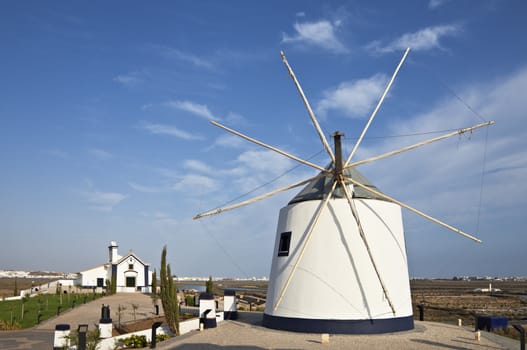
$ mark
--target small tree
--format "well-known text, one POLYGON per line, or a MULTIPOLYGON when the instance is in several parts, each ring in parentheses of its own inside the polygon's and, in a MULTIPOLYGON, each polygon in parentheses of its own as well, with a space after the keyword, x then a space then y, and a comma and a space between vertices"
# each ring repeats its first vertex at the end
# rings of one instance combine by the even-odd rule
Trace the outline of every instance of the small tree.
POLYGON ((170 265, 166 263, 166 252, 167 254, 166 246, 164 246, 162 252, 161 258, 160 277, 161 300, 165 316, 166 321, 171 331, 177 336, 179 335, 179 307, 177 297, 177 290, 174 284, 173 277, 172 277, 170 265))
POLYGON ((124 310, 126 310, 126 307, 120 304, 119 304, 117 309, 116 314, 118 318, 118 324, 120 328, 121 326, 121 320, 124 310))
POLYGON ((151 296, 154 307, 157 304, 159 297, 157 293, 157 273, 155 269, 154 270, 152 276, 152 281, 151 286, 152 290, 151 291, 151 296))
POLYGON ((18 296, 19 293, 18 288, 18 280, 16 276, 15 278, 14 285, 14 289, 13 294, 14 296, 18 296))
POLYGON ((131 304, 133 311, 133 316, 135 322, 136 320, 136 312, 139 307, 139 305, 134 303, 131 303, 131 304))
POLYGON ((213 292, 213 283, 212 278, 213 277, 209 276, 209 280, 206 283, 206 293, 208 293, 212 294, 213 292))
POLYGON ((21 320, 25 319, 24 318, 25 310, 25 303, 29 300, 29 296, 28 295, 24 295, 21 300, 22 304, 21 305, 21 320))
POLYGON ((112 273, 111 280, 111 294, 115 294, 117 290, 117 275, 112 273))
MULTIPOLYGON (((111 281, 108 279, 106 279, 106 293, 109 295, 113 294, 112 293, 112 286, 113 288, 111 281)), ((95 293, 95 287, 94 289, 94 295, 95 293)))

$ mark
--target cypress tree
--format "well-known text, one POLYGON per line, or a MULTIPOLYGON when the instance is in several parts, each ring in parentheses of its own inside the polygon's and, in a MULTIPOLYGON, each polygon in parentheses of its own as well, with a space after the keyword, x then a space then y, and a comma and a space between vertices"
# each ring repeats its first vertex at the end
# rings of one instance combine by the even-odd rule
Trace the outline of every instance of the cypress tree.
POLYGON ((164 246, 162 252, 161 258, 160 277, 161 300, 165 316, 166 321, 171 331, 177 336, 179 335, 179 307, 177 299, 177 293, 172 276, 170 265, 166 263, 166 252, 167 254, 166 246, 164 246))
POLYGON ((213 292, 213 283, 212 278, 213 277, 209 276, 209 280, 206 283, 206 293, 208 293, 212 294, 213 292))
POLYGON ((111 294, 116 294, 117 286, 117 275, 112 273, 111 280, 111 294))
POLYGON ((154 306, 157 305, 158 296, 157 291, 157 273, 155 269, 154 270, 152 275, 151 292, 151 296, 154 306))

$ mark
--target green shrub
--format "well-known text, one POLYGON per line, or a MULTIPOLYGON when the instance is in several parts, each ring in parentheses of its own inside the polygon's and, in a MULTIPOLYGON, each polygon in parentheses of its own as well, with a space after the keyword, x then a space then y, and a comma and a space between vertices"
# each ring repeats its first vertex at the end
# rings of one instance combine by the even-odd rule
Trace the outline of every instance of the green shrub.
POLYGON ((19 323, 15 321, 11 322, 0 320, 0 331, 13 330, 21 329, 21 327, 19 323))
POLYGON ((195 301, 194 301, 195 299, 193 295, 185 295, 185 302, 187 306, 195 306, 195 301))
POLYGON ((163 334, 165 333, 161 334, 156 334, 156 342, 160 342, 168 339, 171 337, 167 334, 163 334))
POLYGON ((142 335, 141 336, 137 335, 131 335, 130 337, 118 339, 118 341, 122 342, 126 347, 133 348, 143 348, 147 346, 148 344, 146 338, 146 336, 142 335))
MULTIPOLYGON (((98 346, 102 339, 100 337, 100 330, 96 328, 86 333, 86 350, 97 350, 98 346)), ((65 337, 66 338, 70 341, 70 344, 74 346, 78 346, 78 341, 79 343, 78 336, 79 336, 77 330, 72 330, 74 331, 71 331, 70 335, 65 337)))

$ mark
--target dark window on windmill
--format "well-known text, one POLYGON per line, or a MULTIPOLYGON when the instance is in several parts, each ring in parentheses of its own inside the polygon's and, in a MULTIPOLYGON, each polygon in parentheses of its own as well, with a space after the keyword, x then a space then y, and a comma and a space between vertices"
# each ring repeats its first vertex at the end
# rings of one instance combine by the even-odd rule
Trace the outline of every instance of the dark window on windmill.
POLYGON ((288 256, 289 254, 290 245, 291 239, 291 232, 285 232, 281 233, 279 245, 278 250, 278 256, 288 256))

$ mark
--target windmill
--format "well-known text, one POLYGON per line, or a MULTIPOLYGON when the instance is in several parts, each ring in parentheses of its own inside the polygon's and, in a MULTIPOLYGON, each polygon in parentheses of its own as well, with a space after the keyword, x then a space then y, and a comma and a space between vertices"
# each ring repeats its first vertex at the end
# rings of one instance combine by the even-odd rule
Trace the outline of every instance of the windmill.
POLYGON ((295 84, 323 146, 330 158, 330 166, 323 167, 252 138, 215 121, 211 123, 231 133, 319 171, 316 176, 272 191, 242 202, 196 215, 194 219, 217 214, 256 202, 281 192, 301 186, 305 186, 280 212, 277 226, 266 306, 263 317, 264 326, 276 329, 304 332, 354 334, 383 333, 412 329, 414 325, 401 208, 406 209, 476 242, 482 242, 477 238, 470 235, 381 192, 355 168, 360 165, 379 160, 454 136, 463 134, 494 123, 490 121, 452 132, 367 159, 354 161, 354 156, 409 52, 409 47, 405 52, 349 155, 343 159, 341 143, 342 133, 338 131, 331 135, 334 139, 334 149, 331 148, 285 55, 281 52, 283 62, 295 84))

